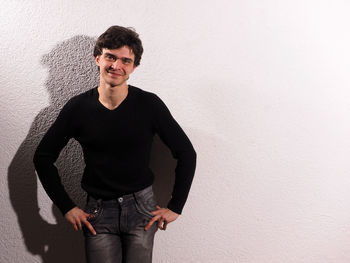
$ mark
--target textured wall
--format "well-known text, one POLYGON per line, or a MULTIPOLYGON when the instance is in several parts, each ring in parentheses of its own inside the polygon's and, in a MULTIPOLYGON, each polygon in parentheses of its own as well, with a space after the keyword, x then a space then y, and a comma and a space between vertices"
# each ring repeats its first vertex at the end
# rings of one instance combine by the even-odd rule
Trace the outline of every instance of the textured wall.
MULTIPOLYGON (((37 180, 31 160, 35 147, 67 99, 96 85, 98 78, 91 52, 95 38, 111 25, 116 24, 135 27, 143 40, 145 51, 140 67, 132 75, 129 83, 158 94, 166 103, 193 142, 198 154, 198 166, 193 186, 182 216, 165 231, 157 233, 153 262, 288 263, 332 262, 345 263, 350 262, 350 179, 349 175, 350 137, 349 44, 350 4, 341 0, 277 1, 270 0, 234 1, 106 1, 14 1, 2 2, 0 13, 0 89, 0 151, 0 208, 0 262, 82 262, 84 258, 81 233, 74 232, 48 198, 37 180)), ((62 153, 57 163, 67 190, 78 203, 82 205, 84 194, 78 186, 84 164, 79 145, 72 140, 62 153)), ((167 149, 156 138, 151 165, 156 174, 156 192, 164 204, 167 199, 166 190, 171 188, 174 163, 167 149)))

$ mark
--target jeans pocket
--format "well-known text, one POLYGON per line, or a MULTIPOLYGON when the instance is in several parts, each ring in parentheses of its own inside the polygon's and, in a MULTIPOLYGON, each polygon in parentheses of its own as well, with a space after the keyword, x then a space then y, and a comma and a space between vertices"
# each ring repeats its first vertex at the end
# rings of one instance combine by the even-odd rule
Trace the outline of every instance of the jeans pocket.
POLYGON ((153 195, 146 198, 142 197, 135 197, 135 202, 136 210, 141 214, 149 218, 155 217, 153 216, 155 215, 151 212, 156 210, 156 202, 153 195))
POLYGON ((101 204, 97 203, 87 203, 84 209, 84 211, 90 215, 87 220, 91 223, 95 223, 101 217, 103 210, 101 204))

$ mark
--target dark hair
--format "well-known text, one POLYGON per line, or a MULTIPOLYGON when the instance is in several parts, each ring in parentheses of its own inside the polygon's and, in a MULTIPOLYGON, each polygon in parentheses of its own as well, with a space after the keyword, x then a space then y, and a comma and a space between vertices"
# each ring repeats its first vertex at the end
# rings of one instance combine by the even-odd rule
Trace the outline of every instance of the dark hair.
POLYGON ((94 57, 102 54, 102 48, 113 49, 117 49, 126 46, 130 48, 134 54, 135 57, 134 66, 139 66, 140 62, 143 51, 142 43, 139 36, 133 28, 127 27, 129 28, 118 26, 112 26, 106 30, 97 40, 94 49, 94 54, 93 52, 94 57))

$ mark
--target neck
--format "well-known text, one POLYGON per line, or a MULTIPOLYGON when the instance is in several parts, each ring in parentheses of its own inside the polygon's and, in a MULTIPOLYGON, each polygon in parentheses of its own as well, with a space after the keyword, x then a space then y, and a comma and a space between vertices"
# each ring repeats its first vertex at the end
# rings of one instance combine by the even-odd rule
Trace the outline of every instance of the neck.
POLYGON ((125 82, 125 85, 117 86, 103 85, 101 82, 98 88, 99 97, 99 101, 106 107, 110 109, 113 109, 119 106, 124 99, 125 99, 128 94, 128 86, 125 82))

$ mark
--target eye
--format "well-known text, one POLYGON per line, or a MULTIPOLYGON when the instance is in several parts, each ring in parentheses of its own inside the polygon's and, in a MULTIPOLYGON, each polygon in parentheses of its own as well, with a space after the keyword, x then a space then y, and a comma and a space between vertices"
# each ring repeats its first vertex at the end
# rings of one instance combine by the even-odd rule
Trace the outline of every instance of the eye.
POLYGON ((107 54, 106 55, 107 60, 114 61, 115 59, 115 57, 113 55, 107 54))
POLYGON ((133 61, 130 59, 126 58, 122 58, 123 65, 124 64, 126 64, 127 65, 131 63, 133 61))

